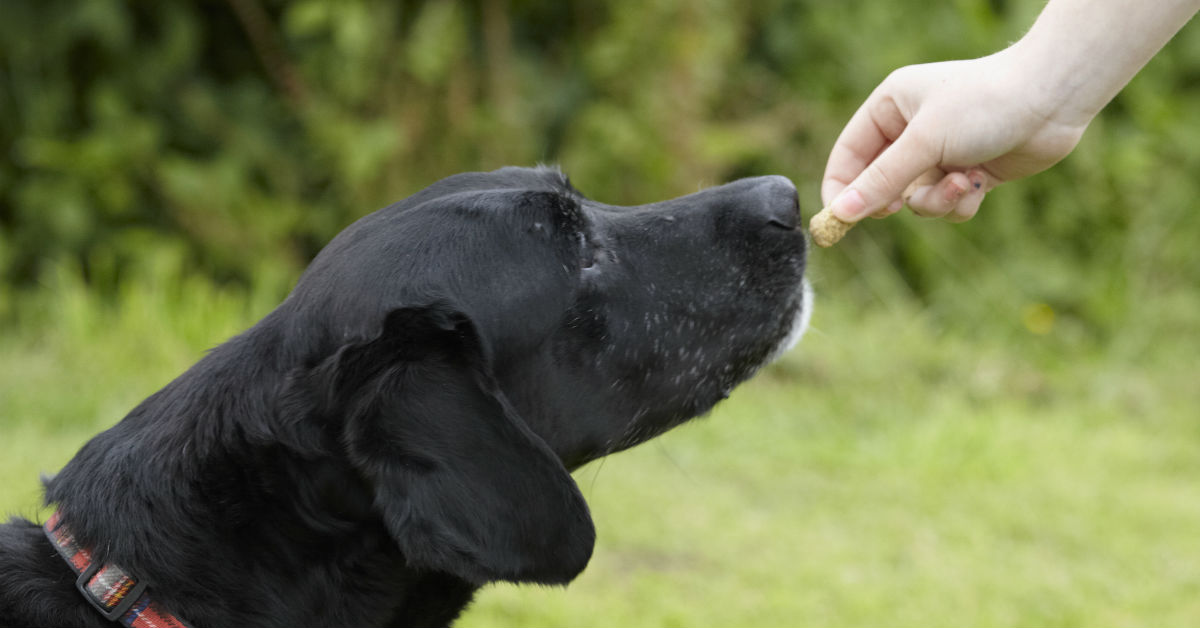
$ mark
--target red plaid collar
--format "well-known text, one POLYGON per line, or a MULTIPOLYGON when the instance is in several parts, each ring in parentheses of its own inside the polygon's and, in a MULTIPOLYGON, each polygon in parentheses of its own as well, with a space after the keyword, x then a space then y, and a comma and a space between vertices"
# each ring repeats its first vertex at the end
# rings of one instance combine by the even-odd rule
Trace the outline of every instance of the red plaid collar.
POLYGON ((61 556, 79 576, 75 584, 85 599, 107 619, 117 621, 130 628, 188 628, 187 624, 176 616, 168 612, 150 598, 145 580, 139 580, 115 564, 93 562, 89 549, 79 545, 74 536, 60 520, 60 514, 56 511, 43 526, 46 535, 61 556))

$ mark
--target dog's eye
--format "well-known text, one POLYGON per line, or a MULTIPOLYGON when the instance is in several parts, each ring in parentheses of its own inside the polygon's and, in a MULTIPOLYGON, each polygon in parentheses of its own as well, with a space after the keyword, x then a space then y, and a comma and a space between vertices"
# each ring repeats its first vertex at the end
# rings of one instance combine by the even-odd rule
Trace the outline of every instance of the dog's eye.
POLYGON ((584 232, 577 232, 576 235, 578 247, 578 252, 580 263, 580 269, 585 270, 593 267, 595 263, 595 255, 593 249, 588 242, 584 232))
POLYGON ((591 241, 583 232, 577 232, 576 237, 578 249, 579 270, 592 275, 599 272, 604 263, 617 261, 612 251, 605 247, 602 242, 591 241))

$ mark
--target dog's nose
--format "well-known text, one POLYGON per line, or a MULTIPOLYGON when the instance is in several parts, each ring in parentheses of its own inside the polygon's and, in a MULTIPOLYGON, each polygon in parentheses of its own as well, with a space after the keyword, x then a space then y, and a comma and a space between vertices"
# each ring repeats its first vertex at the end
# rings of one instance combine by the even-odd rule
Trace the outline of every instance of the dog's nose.
POLYGON ((753 186, 752 201, 746 210, 750 212, 763 224, 790 230, 796 229, 799 222, 799 207, 796 187, 788 178, 778 175, 756 177, 751 181, 753 186))

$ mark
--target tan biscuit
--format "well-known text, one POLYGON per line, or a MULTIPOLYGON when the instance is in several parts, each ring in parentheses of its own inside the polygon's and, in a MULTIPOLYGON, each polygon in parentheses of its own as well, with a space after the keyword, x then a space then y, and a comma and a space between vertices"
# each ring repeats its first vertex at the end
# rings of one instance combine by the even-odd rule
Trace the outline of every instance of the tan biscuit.
POLYGON ((842 221, 833 214, 832 209, 827 207, 823 209, 812 218, 809 225, 809 230, 813 240, 817 245, 826 248, 831 246, 837 242, 853 227, 855 223, 842 221))

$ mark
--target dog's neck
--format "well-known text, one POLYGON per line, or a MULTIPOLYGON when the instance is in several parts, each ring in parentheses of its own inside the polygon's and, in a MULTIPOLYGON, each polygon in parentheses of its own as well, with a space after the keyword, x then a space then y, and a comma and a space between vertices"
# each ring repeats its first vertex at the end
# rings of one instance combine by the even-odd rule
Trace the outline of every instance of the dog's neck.
MULTIPOLYGON (((81 544, 92 549, 95 560, 116 563, 153 582, 163 605, 199 624, 261 623, 258 618, 206 616, 213 608, 253 607, 256 594, 310 600, 326 593, 295 582, 288 591, 269 590, 278 580, 261 565, 297 574, 321 567, 322 562, 354 565, 400 591, 405 587, 394 579, 404 562, 371 511, 370 495, 359 476, 330 451, 317 423, 273 411, 265 396, 283 390, 290 377, 285 367, 269 360, 259 361, 254 369, 230 358, 246 348, 223 346, 214 350, 183 376, 143 402, 115 426, 91 439, 58 475, 46 481, 47 502, 56 504, 81 544), (201 544, 177 542, 189 538, 210 538, 230 548, 240 564, 227 564, 201 544), (326 549, 298 557, 291 549, 297 546, 326 549), (214 509, 197 510, 198 503, 214 509)), ((326 611, 345 617, 387 617, 395 608, 397 595, 372 593, 361 598, 331 601, 326 611)), ((242 335, 230 342, 256 342, 253 336, 242 335)))

